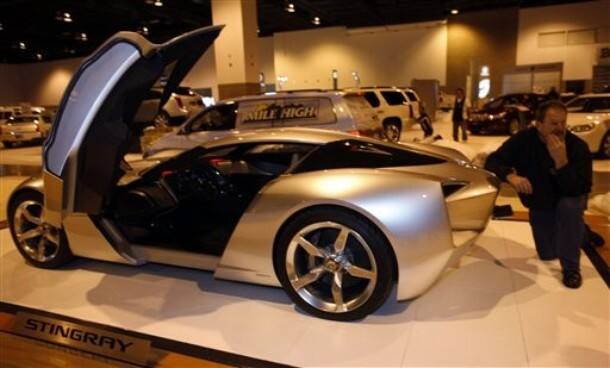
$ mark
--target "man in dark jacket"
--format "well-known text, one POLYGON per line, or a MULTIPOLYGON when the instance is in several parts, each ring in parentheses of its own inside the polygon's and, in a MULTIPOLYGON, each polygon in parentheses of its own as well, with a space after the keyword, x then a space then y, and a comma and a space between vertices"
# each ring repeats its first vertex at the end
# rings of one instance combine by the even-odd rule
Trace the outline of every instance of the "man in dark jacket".
POLYGON ((543 261, 559 258, 562 268, 564 286, 577 289, 582 283, 579 264, 581 245, 584 239, 585 229, 583 214, 592 183, 592 160, 587 144, 566 129, 567 110, 560 101, 548 101, 540 106, 536 115, 536 125, 511 137, 495 152, 488 157, 485 167, 507 182, 517 191, 522 202, 529 210, 529 220, 532 230, 538 255, 543 261))

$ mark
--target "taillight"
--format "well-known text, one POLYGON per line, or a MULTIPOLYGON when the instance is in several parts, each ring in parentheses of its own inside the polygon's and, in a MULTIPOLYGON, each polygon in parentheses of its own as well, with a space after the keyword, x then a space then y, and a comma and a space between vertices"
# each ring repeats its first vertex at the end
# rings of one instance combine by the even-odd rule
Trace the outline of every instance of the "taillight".
POLYGON ((183 103, 181 99, 182 98, 176 97, 175 98, 177 103, 179 107, 179 108, 183 109, 184 107, 183 103))
POLYGON ((349 134, 351 134, 357 136, 361 136, 361 134, 359 130, 351 130, 346 132, 349 134))

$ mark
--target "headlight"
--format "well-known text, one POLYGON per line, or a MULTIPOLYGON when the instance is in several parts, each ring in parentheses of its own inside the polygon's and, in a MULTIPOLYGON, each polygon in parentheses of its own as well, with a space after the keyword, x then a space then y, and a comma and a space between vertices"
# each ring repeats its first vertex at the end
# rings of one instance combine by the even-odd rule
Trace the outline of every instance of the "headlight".
POLYGON ((500 112, 502 113, 494 114, 489 114, 488 117, 489 120, 500 119, 504 117, 507 113, 505 112, 500 112))
POLYGON ((596 124, 592 122, 591 122, 589 123, 588 123, 572 126, 568 129, 571 131, 575 133, 587 132, 592 130, 595 128, 596 124))

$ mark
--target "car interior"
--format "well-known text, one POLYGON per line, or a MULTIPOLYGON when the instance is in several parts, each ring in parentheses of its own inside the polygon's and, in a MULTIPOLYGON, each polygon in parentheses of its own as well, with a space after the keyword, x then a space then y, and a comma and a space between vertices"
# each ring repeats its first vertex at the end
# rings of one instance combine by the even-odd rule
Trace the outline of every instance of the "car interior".
POLYGON ((239 219, 255 196, 264 185, 286 172, 317 146, 305 144, 262 143, 258 144, 234 145, 209 150, 197 147, 143 173, 140 179, 123 186, 117 187, 108 215, 112 218, 128 241, 137 244, 166 247, 214 255, 221 255, 239 219))

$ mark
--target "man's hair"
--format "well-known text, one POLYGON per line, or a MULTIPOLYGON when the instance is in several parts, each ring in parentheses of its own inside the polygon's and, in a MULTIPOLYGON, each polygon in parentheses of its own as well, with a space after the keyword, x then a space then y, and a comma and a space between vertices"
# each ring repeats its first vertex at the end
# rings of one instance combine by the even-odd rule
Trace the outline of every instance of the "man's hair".
POLYGON ((457 88, 455 91, 456 93, 460 91, 463 93, 464 93, 464 89, 462 88, 457 88))
POLYGON ((539 106, 536 112, 535 116, 535 120, 542 123, 546 114, 549 109, 556 109, 561 110, 567 113, 567 109, 566 107, 561 101, 557 100, 551 100, 543 103, 539 106))

